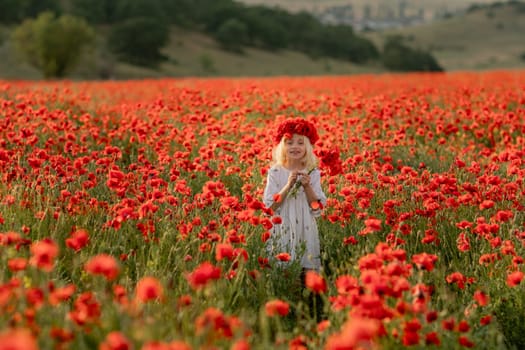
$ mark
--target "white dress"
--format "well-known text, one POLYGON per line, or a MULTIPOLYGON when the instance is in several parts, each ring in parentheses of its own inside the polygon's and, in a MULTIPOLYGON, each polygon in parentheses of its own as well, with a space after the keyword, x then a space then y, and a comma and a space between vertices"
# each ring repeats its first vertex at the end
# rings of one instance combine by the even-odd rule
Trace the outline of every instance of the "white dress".
MULTIPOLYGON (((301 185, 295 195, 289 193, 279 208, 275 210, 274 215, 282 218, 282 224, 275 224, 271 230, 271 236, 267 243, 267 249, 271 257, 283 252, 290 254, 292 262, 299 258, 303 268, 319 270, 321 265, 320 260, 320 245, 318 229, 316 219, 321 213, 321 209, 313 210, 309 205, 303 188, 301 185)), ((266 207, 270 207, 274 202, 274 195, 280 192, 287 183, 290 171, 282 166, 276 165, 270 168, 268 172, 266 185, 263 197, 263 201, 266 207)), ((320 178, 320 171, 316 169, 310 173, 310 183, 315 194, 324 207, 326 204, 326 197, 321 187, 320 178)))

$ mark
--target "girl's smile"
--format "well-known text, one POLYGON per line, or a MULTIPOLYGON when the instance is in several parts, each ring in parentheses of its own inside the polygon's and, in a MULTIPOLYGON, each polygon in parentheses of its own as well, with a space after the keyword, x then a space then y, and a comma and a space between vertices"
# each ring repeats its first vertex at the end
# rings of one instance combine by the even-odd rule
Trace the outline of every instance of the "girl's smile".
POLYGON ((306 150, 306 146, 304 140, 304 136, 295 134, 290 138, 285 141, 286 150, 286 154, 289 161, 296 161, 301 160, 305 156, 306 150))

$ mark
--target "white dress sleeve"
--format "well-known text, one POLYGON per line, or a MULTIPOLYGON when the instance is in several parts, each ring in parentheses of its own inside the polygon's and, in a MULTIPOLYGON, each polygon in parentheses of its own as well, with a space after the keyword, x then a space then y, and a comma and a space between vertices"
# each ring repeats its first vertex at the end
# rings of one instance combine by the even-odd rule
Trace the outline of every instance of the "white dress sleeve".
POLYGON ((263 202, 267 209, 268 208, 274 203, 274 195, 278 193, 281 189, 278 186, 276 179, 276 173, 275 168, 271 167, 268 171, 266 184, 263 196, 263 202))

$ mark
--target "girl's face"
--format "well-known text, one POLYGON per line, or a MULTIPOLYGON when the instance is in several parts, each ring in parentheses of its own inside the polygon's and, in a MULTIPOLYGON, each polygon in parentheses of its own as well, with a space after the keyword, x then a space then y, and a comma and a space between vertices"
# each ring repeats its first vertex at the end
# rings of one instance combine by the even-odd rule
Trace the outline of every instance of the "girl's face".
POLYGON ((288 161, 295 161, 302 160, 306 153, 306 146, 304 136, 296 134, 292 134, 294 135, 290 138, 285 140, 284 142, 286 154, 288 161))

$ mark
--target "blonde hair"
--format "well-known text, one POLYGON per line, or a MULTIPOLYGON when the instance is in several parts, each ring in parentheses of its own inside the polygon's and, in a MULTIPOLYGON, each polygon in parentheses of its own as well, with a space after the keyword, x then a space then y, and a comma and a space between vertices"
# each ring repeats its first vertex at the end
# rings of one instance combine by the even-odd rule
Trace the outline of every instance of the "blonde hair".
MULTIPOLYGON (((305 154, 302 160, 305 168, 309 170, 317 167, 318 160, 313 151, 313 147, 307 136, 302 135, 298 135, 303 137, 305 148, 305 154)), ((273 165, 287 166, 286 146, 285 142, 287 138, 282 137, 279 143, 273 150, 273 165)))

